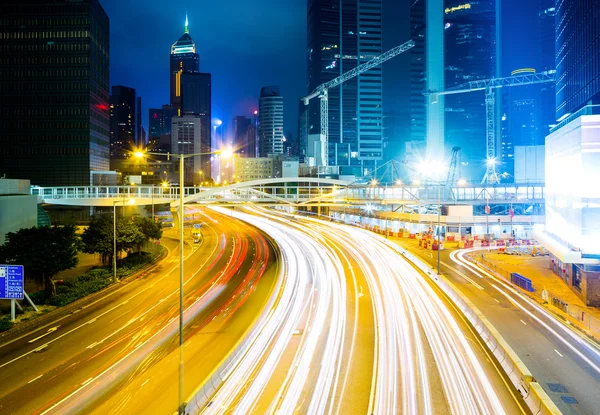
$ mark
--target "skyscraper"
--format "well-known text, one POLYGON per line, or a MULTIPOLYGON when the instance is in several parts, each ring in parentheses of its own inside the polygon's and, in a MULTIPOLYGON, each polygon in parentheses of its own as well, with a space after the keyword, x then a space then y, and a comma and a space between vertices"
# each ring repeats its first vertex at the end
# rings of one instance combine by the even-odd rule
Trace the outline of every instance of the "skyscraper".
POLYGON ((590 102, 594 104, 600 104, 600 31, 598 27, 600 16, 597 2, 586 0, 558 0, 556 10, 557 33, 556 44, 556 116, 558 120, 575 112, 590 102))
POLYGON ((232 120, 233 134, 233 148, 236 153, 243 157, 256 157, 255 146, 255 134, 251 119, 244 116, 237 116, 232 120))
POLYGON ((90 170, 109 170, 109 19, 98 0, 84 0, 66 3, 58 0, 9 0, 3 2, 0 26, 1 52, 0 73, 0 174, 12 178, 30 179, 32 184, 46 186, 73 185, 90 185, 90 170))
MULTIPOLYGON (((112 161, 118 158, 127 158, 135 148, 136 144, 137 129, 136 124, 137 117, 136 104, 136 93, 135 89, 124 86, 113 86, 110 98, 110 157, 112 161)), ((114 169, 114 167, 111 162, 111 168, 114 169)))
MULTIPOLYGON (((201 120, 201 128, 197 132, 200 136, 199 152, 208 153, 212 151, 211 139, 212 141, 211 118, 211 73, 200 73, 199 56, 196 52, 196 46, 189 33, 187 12, 183 35, 172 45, 170 58, 171 78, 171 106, 176 108, 178 115, 195 116, 201 120)), ((201 156, 199 163, 203 172, 206 178, 211 178, 210 155, 201 156)))
POLYGON ((410 141, 406 143, 405 152, 407 156, 421 154, 425 157, 426 127, 426 98, 422 93, 426 89, 425 44, 425 0, 419 0, 412 3, 410 7, 410 31, 412 40, 415 42, 415 46, 409 51, 410 55, 410 141))
MULTIPOLYGON (((309 0, 307 13, 308 29, 308 61, 309 71, 308 90, 311 91, 321 84, 331 80, 382 53, 382 25, 381 0, 373 0, 358 2, 354 0, 309 0)), ((383 114, 382 81, 382 67, 377 67, 330 90, 329 101, 328 164, 340 166, 340 173, 362 176, 372 170, 383 158, 382 118, 383 114)), ((321 132, 320 126, 319 103, 316 99, 311 102, 309 113, 309 134, 317 134, 321 132)))
MULTIPOLYGON (((194 115, 186 115, 179 117, 172 117, 171 137, 172 141, 171 152, 177 154, 190 154, 204 152, 201 140, 201 132, 204 127, 199 117, 194 115)), ((179 159, 179 163, 184 162, 184 184, 198 184, 205 180, 207 172, 210 172, 210 159, 203 156, 195 156, 184 159, 179 159)))
POLYGON ((136 102, 136 147, 142 147, 146 145, 145 131, 142 125, 142 98, 138 95, 136 102))
POLYGON ((278 87, 262 87, 259 102, 259 122, 258 131, 260 154, 261 157, 266 157, 270 154, 283 154, 283 98, 280 94, 278 87))
POLYGON ((164 134, 171 134, 171 118, 177 115, 177 109, 171 106, 167 105, 163 105, 162 108, 158 109, 153 108, 149 109, 149 138, 155 138, 159 137, 164 134))
POLYGON ((185 72, 199 72, 199 56, 196 52, 196 45, 189 33, 187 12, 184 30, 184 34, 172 45, 170 59, 170 101, 171 105, 180 110, 181 108, 181 75, 185 72))
MULTIPOLYGON (((444 13, 445 71, 445 87, 449 88, 472 80, 493 78, 496 73, 496 41, 495 37, 496 19, 494 0, 483 0, 478 2, 464 3, 454 0, 446 0, 444 13)), ((486 127, 485 102, 481 93, 466 93, 445 96, 445 140, 448 147, 462 147, 462 159, 469 163, 467 170, 472 179, 477 180, 485 170, 486 156, 486 127)))
POLYGON ((596 1, 582 0, 558 0, 556 4, 556 114, 558 123, 546 138, 545 149, 545 190, 546 228, 540 242, 549 247, 552 269, 587 305, 600 307, 600 248, 598 242, 600 235, 600 209, 597 202, 600 198, 600 104, 600 29, 600 9, 596 1))

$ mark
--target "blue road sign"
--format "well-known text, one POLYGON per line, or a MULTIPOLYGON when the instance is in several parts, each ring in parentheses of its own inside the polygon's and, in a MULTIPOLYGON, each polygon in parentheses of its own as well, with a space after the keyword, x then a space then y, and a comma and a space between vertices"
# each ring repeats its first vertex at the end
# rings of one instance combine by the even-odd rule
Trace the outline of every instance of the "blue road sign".
POLYGON ((193 227, 198 229, 201 228, 202 228, 202 224, 194 224, 193 227))
POLYGON ((22 265, 0 265, 0 299, 15 299, 22 300, 24 297, 24 270, 22 265))

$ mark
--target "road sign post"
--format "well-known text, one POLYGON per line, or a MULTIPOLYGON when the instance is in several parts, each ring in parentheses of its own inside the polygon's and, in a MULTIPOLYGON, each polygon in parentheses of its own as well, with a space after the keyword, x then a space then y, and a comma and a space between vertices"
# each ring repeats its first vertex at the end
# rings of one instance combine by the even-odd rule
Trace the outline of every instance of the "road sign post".
POLYGON ((0 299, 11 299, 11 320, 15 321, 15 300, 24 300, 24 271, 22 265, 0 265, 0 299))

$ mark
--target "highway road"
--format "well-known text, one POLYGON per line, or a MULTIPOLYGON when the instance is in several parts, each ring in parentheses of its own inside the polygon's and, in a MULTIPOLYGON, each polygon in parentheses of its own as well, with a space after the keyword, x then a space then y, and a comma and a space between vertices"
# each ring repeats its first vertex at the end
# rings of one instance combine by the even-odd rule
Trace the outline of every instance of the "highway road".
MULTIPOLYGON (((599 345, 583 336, 517 290, 487 272, 476 267, 464 259, 464 251, 449 250, 441 252, 441 270, 453 283, 478 308, 500 333, 526 365, 536 379, 560 410, 565 414, 600 414, 600 350, 599 345)), ((420 256, 424 260, 435 266, 438 253, 425 250, 406 240, 393 238, 396 242, 420 256)))
POLYGON ((366 231, 330 223, 274 214, 265 210, 251 209, 252 215, 236 211, 229 213, 260 228, 278 244, 283 260, 284 284, 268 313, 257 321, 258 326, 245 341, 243 351, 234 358, 215 393, 194 413, 211 414, 289 414, 294 413, 381 414, 405 413, 422 414, 509 414, 528 413, 522 400, 471 328, 438 289, 379 237, 366 231))
MULTIPOLYGON (((167 242, 172 253, 151 272, 77 312, 12 342, 0 346, 0 413, 5 414, 136 413, 139 406, 153 405, 161 411, 144 413, 170 413, 178 407, 177 381, 179 357, 178 344, 178 314, 179 260, 177 243, 167 242), (140 378, 143 383, 144 395, 139 388, 140 378), (166 383, 176 388, 163 388, 166 383)), ((254 228, 213 212, 208 216, 198 211, 204 223, 203 231, 205 238, 202 246, 187 244, 185 254, 185 342, 184 354, 185 362, 192 370, 213 342, 200 342, 195 334, 210 327, 220 317, 223 322, 243 309, 256 315, 264 305, 273 283, 266 277, 273 266, 274 252, 263 235, 254 228)), ((186 393, 191 393, 206 374, 184 368, 186 393)), ((222 348, 211 352, 215 362, 219 362, 238 339, 230 339, 229 343, 222 341, 222 348)), ((201 368, 209 372, 212 367, 205 361, 201 368)), ((238 337, 247 330, 240 326, 238 337)))

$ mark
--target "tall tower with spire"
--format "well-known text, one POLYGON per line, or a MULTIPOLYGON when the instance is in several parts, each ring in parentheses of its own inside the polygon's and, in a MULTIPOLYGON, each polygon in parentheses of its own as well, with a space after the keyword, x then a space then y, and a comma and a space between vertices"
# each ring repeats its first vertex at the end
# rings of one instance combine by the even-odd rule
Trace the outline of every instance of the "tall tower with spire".
POLYGON ((170 101, 171 105, 181 111, 181 75, 184 73, 199 73, 199 56, 196 52, 196 45, 189 33, 188 15, 186 11, 186 16, 184 30, 184 34, 171 46, 170 63, 170 101))

